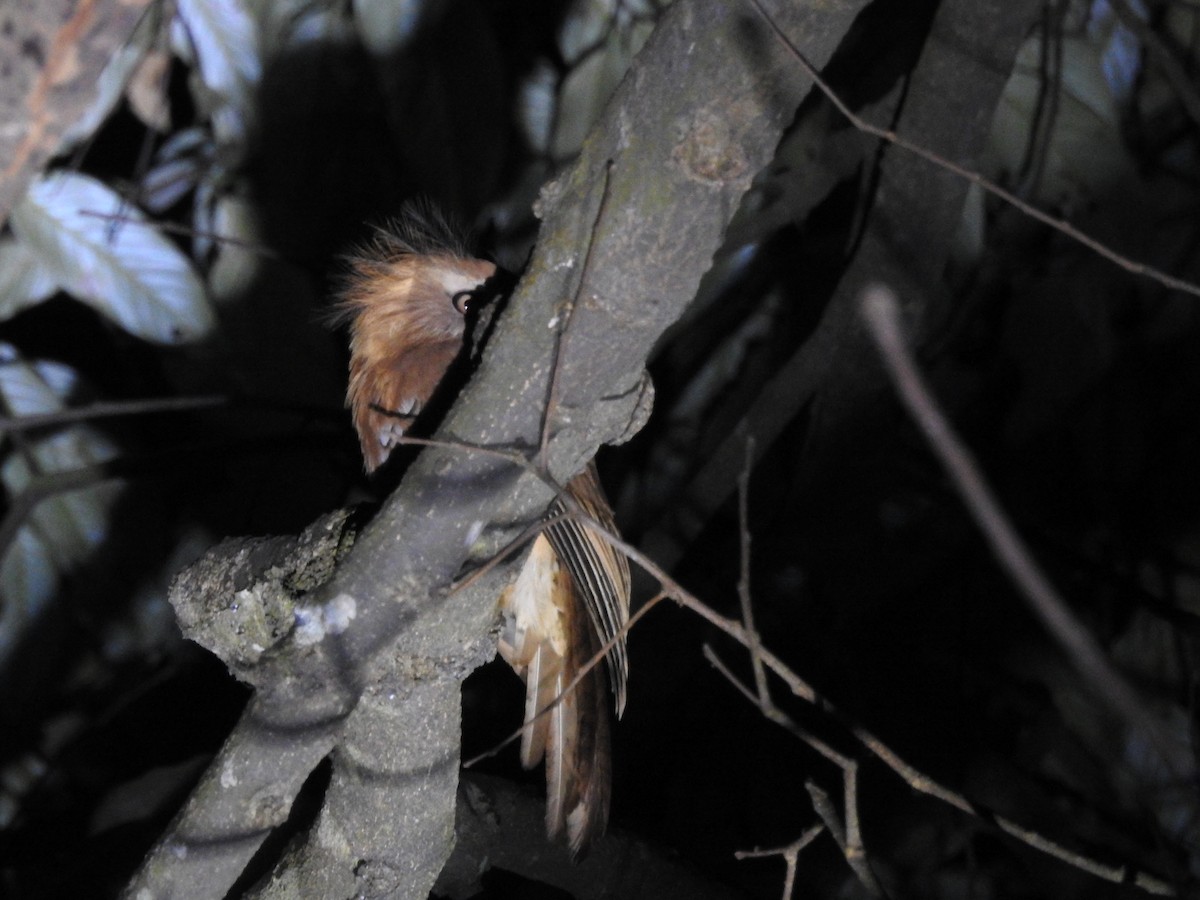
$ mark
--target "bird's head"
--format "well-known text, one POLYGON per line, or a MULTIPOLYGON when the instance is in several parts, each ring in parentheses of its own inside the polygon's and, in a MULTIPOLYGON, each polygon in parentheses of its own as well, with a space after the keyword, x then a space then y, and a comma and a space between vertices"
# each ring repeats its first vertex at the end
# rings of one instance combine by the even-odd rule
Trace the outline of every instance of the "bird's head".
POLYGON ((495 264, 467 255, 462 241, 456 238, 440 217, 409 209, 402 218, 378 230, 374 241, 350 259, 350 272, 342 290, 338 316, 350 322, 351 342, 350 380, 347 395, 368 472, 380 466, 429 399, 462 347, 466 316, 481 287, 497 272, 495 264))

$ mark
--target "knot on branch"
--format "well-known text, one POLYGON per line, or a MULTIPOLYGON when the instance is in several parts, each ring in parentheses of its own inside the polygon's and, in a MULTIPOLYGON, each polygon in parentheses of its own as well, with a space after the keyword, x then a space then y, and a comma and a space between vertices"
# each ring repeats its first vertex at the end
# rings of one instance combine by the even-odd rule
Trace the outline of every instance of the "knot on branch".
POLYGON ((729 102, 723 99, 721 108, 702 107, 694 112, 680 127, 682 134, 672 152, 672 158, 690 179, 718 186, 745 177, 750 170, 750 163, 738 137, 730 123, 738 120, 723 106, 729 102))
POLYGON ((226 539, 175 577, 168 595, 184 635, 217 655, 240 679, 254 684, 253 672, 263 658, 296 628, 296 609, 303 597, 330 579, 337 564, 353 543, 355 531, 351 510, 343 509, 322 516, 298 536, 226 539))
POLYGON ((627 393, 611 398, 603 398, 602 402, 609 403, 614 410, 614 415, 623 416, 625 423, 624 431, 608 442, 615 446, 624 444, 639 432, 649 420, 653 407, 655 392, 653 381, 648 372, 643 370, 636 385, 627 393))

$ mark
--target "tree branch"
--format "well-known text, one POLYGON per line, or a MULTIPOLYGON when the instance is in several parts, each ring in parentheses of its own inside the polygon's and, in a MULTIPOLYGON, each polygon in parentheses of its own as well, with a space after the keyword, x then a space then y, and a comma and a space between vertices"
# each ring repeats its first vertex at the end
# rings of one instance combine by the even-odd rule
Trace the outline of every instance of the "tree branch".
MULTIPOLYGON (((253 678, 259 693, 200 787, 127 889, 127 895, 222 897, 278 817, 253 817, 257 797, 270 796, 272 810, 284 815, 300 783, 328 746, 355 736, 335 753, 333 782, 314 833, 297 855, 294 885, 321 869, 328 893, 382 886, 385 896, 425 897, 453 844, 454 780, 458 750, 456 729, 426 730, 421 722, 458 722, 458 686, 470 671, 494 653, 494 600, 503 572, 456 593, 445 590, 465 564, 484 560, 543 512, 553 495, 541 480, 493 455, 430 447, 418 458, 331 581, 307 595, 308 622, 339 623, 337 628, 294 629, 256 663, 253 678), (341 832, 342 812, 352 807, 353 777, 337 770, 362 763, 347 747, 390 747, 391 809, 403 811, 405 829, 425 842, 379 847, 364 830, 341 832), (289 739, 269 751, 272 773, 238 762, 261 721, 289 739), (203 851, 218 856, 205 873, 179 862, 203 851), (223 820, 210 812, 218 797, 241 812, 223 820), (369 709, 355 710, 364 694, 373 698, 369 709), (435 694, 441 704, 436 712, 426 702, 435 694), (430 771, 423 761, 446 760, 430 771)), ((657 338, 690 301, 741 196, 768 159, 808 84, 751 12, 736 4, 701 0, 671 7, 622 84, 575 166, 542 191, 543 236, 528 272, 497 327, 476 376, 450 412, 439 434, 443 439, 532 451, 536 446, 554 358, 555 320, 575 290, 586 247, 592 248, 561 362, 545 463, 558 482, 580 469, 603 442, 626 438, 646 409, 642 368, 657 338), (604 171, 610 171, 609 202, 599 210, 604 171)), ((778 6, 779 21, 820 62, 827 58, 863 3, 778 6)), ((263 895, 287 895, 278 878, 263 895)))

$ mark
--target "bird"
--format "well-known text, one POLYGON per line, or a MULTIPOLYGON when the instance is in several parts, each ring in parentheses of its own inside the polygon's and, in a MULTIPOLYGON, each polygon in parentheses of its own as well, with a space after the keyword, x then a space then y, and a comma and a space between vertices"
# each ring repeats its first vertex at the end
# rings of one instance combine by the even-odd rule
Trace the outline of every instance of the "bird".
MULTIPOLYGON (((551 521, 535 539, 518 575, 497 600, 504 620, 497 649, 526 685, 520 760, 527 770, 546 760, 546 832, 552 841, 564 836, 572 858, 578 860, 607 827, 611 794, 610 698, 619 719, 626 704, 628 661, 625 633, 631 603, 628 559, 603 537, 570 515, 569 504, 557 497, 545 515, 551 521), (607 683, 599 665, 590 669, 570 692, 564 693, 591 659, 606 646, 607 683)), ((504 273, 493 263, 470 256, 464 235, 434 208, 407 204, 399 217, 376 229, 374 239, 351 256, 335 314, 350 325, 350 364, 346 397, 368 475, 381 467, 418 418, 464 346, 468 313, 486 296, 485 287, 504 273)), ((616 524, 593 462, 566 484, 565 491, 585 514, 614 535, 616 524)))

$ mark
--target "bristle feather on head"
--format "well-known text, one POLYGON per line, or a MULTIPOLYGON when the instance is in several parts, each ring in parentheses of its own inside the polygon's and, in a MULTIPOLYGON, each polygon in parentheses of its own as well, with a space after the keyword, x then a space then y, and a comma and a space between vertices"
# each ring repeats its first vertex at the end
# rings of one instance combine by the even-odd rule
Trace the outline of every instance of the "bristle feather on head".
POLYGON ((406 201, 399 213, 375 228, 377 240, 383 244, 382 250, 389 254, 405 253, 428 256, 446 256, 456 258, 470 258, 468 235, 463 228, 449 219, 436 205, 426 199, 406 201))

